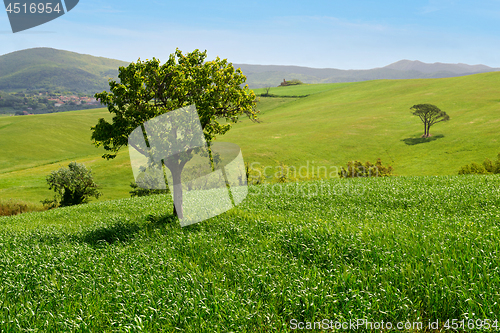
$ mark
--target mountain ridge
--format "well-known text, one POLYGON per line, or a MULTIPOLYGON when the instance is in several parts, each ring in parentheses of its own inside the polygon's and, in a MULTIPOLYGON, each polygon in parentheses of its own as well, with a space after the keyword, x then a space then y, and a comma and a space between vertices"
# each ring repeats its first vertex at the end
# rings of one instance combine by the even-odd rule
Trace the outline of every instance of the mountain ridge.
POLYGON ((117 79, 118 67, 129 65, 123 61, 62 50, 50 48, 33 48, 13 52, 0 56, 0 90, 44 90, 64 90, 85 93, 95 93, 109 88, 108 78, 117 79))
MULTIPOLYGON (((108 79, 117 80, 119 66, 127 66, 129 62, 62 50, 41 47, 12 52, 0 56, 0 90, 10 91, 23 89, 27 90, 48 89, 87 93, 92 94, 109 89, 108 79)), ((451 64, 438 62, 430 64, 415 60, 404 59, 383 67, 357 70, 353 69, 346 70, 331 68, 316 68, 300 66, 280 65, 264 65, 242 64, 233 63, 234 68, 240 68, 247 77, 246 83, 252 89, 270 86, 277 86, 284 80, 298 79, 305 83, 327 83, 354 82, 383 79, 401 79, 440 78, 460 76, 495 71, 500 71, 500 68, 493 68, 485 65, 451 64)))
MULTIPOLYGON (((448 71, 453 72, 459 74, 476 73, 494 71, 495 68, 480 64, 474 65, 470 65, 462 63, 458 63, 454 64, 450 63, 443 63, 439 62, 431 63, 426 63, 416 60, 410 60, 404 59, 386 66, 384 68, 394 69, 401 70, 414 70, 419 71, 423 73, 428 73, 444 71, 448 71)), ((498 68, 495 70, 500 70, 498 68)))

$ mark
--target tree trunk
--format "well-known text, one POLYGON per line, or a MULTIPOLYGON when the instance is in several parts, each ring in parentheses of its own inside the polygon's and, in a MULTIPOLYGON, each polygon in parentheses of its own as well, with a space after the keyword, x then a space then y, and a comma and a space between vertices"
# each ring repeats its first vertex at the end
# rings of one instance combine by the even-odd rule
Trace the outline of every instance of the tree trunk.
POLYGON ((423 137, 426 138, 429 136, 429 127, 430 127, 428 123, 426 121, 424 124, 424 133, 423 137))
POLYGON ((186 155, 178 154, 170 156, 167 160, 163 160, 163 165, 170 170, 172 176, 173 188, 174 208, 173 213, 180 219, 184 218, 183 207, 183 200, 182 177, 182 172, 187 162, 192 158, 192 154, 193 153, 189 152, 190 155, 186 155))
POLYGON ((173 195, 174 203, 173 214, 177 216, 181 220, 183 217, 183 192, 181 179, 182 171, 186 162, 183 163, 180 159, 174 157, 167 161, 163 160, 163 165, 169 169, 171 173, 172 177, 173 195))
POLYGON ((173 180, 174 211, 173 213, 178 216, 179 220, 183 218, 183 193, 181 179, 181 170, 178 169, 173 171, 171 169, 173 180))

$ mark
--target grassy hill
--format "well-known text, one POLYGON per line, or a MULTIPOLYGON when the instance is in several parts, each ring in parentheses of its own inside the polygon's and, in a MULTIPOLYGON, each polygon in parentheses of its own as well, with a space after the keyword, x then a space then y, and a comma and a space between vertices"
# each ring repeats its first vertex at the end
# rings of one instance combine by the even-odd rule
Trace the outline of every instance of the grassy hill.
MULTIPOLYGON (((270 89, 270 93, 283 96, 309 96, 300 98, 260 98, 261 122, 256 124, 244 119, 218 140, 239 143, 247 162, 259 162, 261 167, 273 167, 282 162, 297 169, 308 166, 307 177, 318 176, 318 167, 322 167, 320 177, 329 176, 349 160, 374 161, 380 157, 385 164, 393 165, 397 175, 454 175, 461 166, 474 161, 481 162, 485 157, 494 158, 500 150, 498 127, 500 123, 500 73, 495 72, 447 79, 390 80, 335 84, 303 85, 270 89), (420 103, 434 103, 451 116, 450 122, 437 124, 430 129, 433 137, 422 141, 423 125, 418 118, 410 114, 410 106, 420 103)), ((101 158, 103 151, 92 146, 90 142, 90 127, 96 124, 99 117, 111 117, 105 108, 56 114, 0 118, 0 198, 20 198, 37 202, 53 195, 45 185, 45 176, 51 171, 67 165, 73 159, 93 168, 97 183, 101 184, 104 194, 101 200, 128 197, 129 184, 133 179, 127 151, 122 151, 115 161, 106 161, 101 158)), ((272 175, 276 169, 270 168, 267 174, 272 175)))
POLYGON ((91 94, 109 89, 108 78, 117 78, 119 66, 128 66, 127 62, 66 51, 47 48, 34 48, 14 52, 0 56, 0 90, 10 91, 20 89, 24 90, 29 89, 34 90, 38 89, 67 91, 91 94))
POLYGON ((90 127, 95 125, 100 117, 110 117, 106 109, 94 109, 90 110, 17 117, 2 117, 0 121, 0 144, 2 148, 2 158, 0 162, 0 198, 8 198, 29 199, 36 201, 51 197, 52 193, 47 190, 45 178, 51 171, 64 167, 71 161, 75 160, 92 168, 96 180, 103 188, 106 200, 128 196, 129 185, 133 178, 128 155, 128 151, 122 151, 114 161, 106 161, 100 157, 105 151, 92 146, 90 138, 91 134, 90 127))
MULTIPOLYGON (((323 331, 333 331, 335 324, 363 319, 379 323, 419 323, 410 332, 423 332, 429 321, 440 323, 432 332, 451 331, 451 318, 465 320, 465 325, 480 325, 476 320, 492 320, 487 324, 498 326, 497 315, 500 311, 499 244, 500 176, 415 177, 318 181, 272 186, 253 186, 241 205, 221 215, 182 229, 171 214, 172 202, 168 195, 110 201, 0 218, 1 331, 86 332, 122 332, 133 331, 156 332, 296 332, 298 322, 328 321, 323 331)), ((364 323, 357 328, 359 332, 380 331, 367 329, 364 323)), ((484 327, 467 332, 484 332, 484 327)))
POLYGON ((302 95, 301 91, 309 93, 309 97, 289 100, 262 116, 262 122, 257 124, 244 120, 219 140, 234 142, 241 145, 247 161, 255 161, 274 166, 278 160, 297 167, 307 164, 319 166, 340 166, 351 160, 373 161, 379 158, 393 166, 398 175, 444 175, 455 174, 461 165, 474 161, 482 162, 485 157, 494 158, 500 150, 500 137, 498 130, 500 123, 500 73, 494 72, 461 77, 437 79, 391 80, 368 81, 344 84, 327 84, 272 88, 269 93, 280 94, 302 95), (433 137, 422 141, 423 125, 419 119, 411 114, 409 108, 420 103, 435 104, 450 115, 451 121, 434 125, 430 131, 433 137))

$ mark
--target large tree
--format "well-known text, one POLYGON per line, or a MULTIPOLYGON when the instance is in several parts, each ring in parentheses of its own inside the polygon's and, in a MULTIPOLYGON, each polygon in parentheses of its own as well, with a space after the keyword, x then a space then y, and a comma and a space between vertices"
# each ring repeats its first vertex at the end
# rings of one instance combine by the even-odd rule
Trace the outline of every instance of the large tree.
MULTIPOLYGON (((92 129, 92 141, 97 146, 103 146, 107 152, 102 158, 113 159, 121 148, 128 145, 128 138, 132 131, 152 118, 186 106, 195 105, 199 116, 203 133, 208 144, 218 136, 226 133, 242 114, 253 120, 257 120, 256 95, 246 86, 240 87, 247 80, 240 69, 236 69, 225 59, 216 58, 212 61, 205 61, 206 53, 198 50, 184 54, 177 48, 175 53, 171 54, 168 60, 163 64, 156 58, 144 61, 139 60, 126 67, 119 67, 119 82, 111 80, 109 84, 111 93, 103 92, 95 95, 108 109, 114 116, 111 123, 102 118, 98 122, 92 129)), ((193 156, 193 149, 180 154, 176 154, 163 164, 171 171, 175 183, 180 181, 180 175, 185 165, 193 156)), ((183 218, 182 205, 182 186, 174 186, 174 201, 181 199, 180 212, 174 204, 174 212, 179 218, 183 218)), ((147 156, 147 152, 137 150, 147 156)))
POLYGON ((424 125, 424 134, 421 136, 425 138, 430 136, 430 127, 436 123, 444 121, 447 121, 451 118, 444 111, 440 110, 437 106, 430 104, 418 104, 411 107, 412 113, 420 118, 424 125))

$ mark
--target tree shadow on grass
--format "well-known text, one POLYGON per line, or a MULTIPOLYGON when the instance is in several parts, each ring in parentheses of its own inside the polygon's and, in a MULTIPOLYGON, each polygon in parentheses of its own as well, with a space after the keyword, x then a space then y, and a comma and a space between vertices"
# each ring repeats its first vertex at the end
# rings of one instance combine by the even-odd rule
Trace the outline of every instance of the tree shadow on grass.
POLYGON ((77 240, 88 244, 94 246, 113 244, 117 242, 125 242, 133 240, 136 234, 142 230, 151 231, 165 226, 166 225, 174 225, 178 218, 172 214, 160 216, 148 215, 146 218, 146 223, 138 221, 134 221, 132 222, 124 220, 118 220, 111 224, 89 231, 78 238, 77 240))
POLYGON ((405 144, 410 145, 414 145, 429 142, 434 141, 436 140, 444 137, 444 135, 440 134, 438 135, 425 138, 424 137, 412 138, 407 138, 400 141, 403 141, 405 144))
POLYGON ((119 241, 121 242, 126 241, 133 239, 135 234, 141 230, 141 226, 136 222, 128 222, 123 220, 119 220, 111 224, 88 231, 80 237, 78 237, 80 241, 87 243, 90 245, 95 246, 115 243, 119 241))

